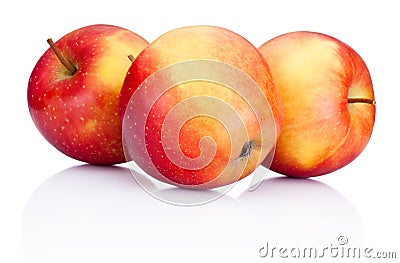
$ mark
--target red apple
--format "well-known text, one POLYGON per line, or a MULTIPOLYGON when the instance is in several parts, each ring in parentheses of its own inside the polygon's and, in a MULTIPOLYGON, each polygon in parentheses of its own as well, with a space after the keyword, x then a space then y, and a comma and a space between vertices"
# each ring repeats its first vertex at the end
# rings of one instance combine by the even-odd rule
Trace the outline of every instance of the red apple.
POLYGON ((87 163, 105 165, 120 163, 125 161, 121 137, 121 124, 118 117, 118 101, 119 93, 127 71, 131 63, 127 56, 131 53, 134 57, 147 46, 148 42, 136 34, 126 29, 110 25, 92 25, 72 31, 55 43, 48 41, 51 46, 41 57, 34 68, 29 79, 27 95, 30 114, 36 126, 44 137, 55 147, 65 154, 73 158, 87 163))
POLYGON ((212 188, 230 184, 252 173, 273 147, 280 130, 282 111, 278 92, 273 84, 266 62, 257 49, 242 36, 223 28, 211 26, 192 26, 172 30, 161 36, 148 46, 134 61, 129 70, 120 94, 120 116, 123 121, 123 138, 128 160, 132 159, 148 174, 164 182, 187 188, 212 188))
POLYGON ((375 102, 372 81, 367 67, 364 61, 351 47, 339 40, 325 34, 310 32, 292 32, 277 37, 263 44, 259 49, 266 59, 269 66, 275 83, 281 94, 284 110, 284 121, 281 135, 278 141, 271 169, 285 175, 304 178, 326 174, 345 166, 356 158, 366 146, 369 140, 373 129, 375 117, 375 102))

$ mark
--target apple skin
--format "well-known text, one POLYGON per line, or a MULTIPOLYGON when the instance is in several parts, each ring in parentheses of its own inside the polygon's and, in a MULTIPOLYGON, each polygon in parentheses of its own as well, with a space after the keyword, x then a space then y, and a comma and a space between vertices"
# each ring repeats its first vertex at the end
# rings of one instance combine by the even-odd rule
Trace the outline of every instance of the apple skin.
POLYGON ((299 31, 280 35, 264 43, 259 49, 267 61, 275 83, 280 92, 284 110, 284 122, 271 167, 272 170, 287 176, 303 178, 318 176, 330 173, 343 167, 350 163, 363 151, 370 139, 374 125, 376 108, 373 87, 369 71, 363 59, 349 46, 336 38, 316 32, 299 31))
MULTIPOLYGON (((208 189, 228 185, 247 176, 258 166, 272 148, 270 144, 265 143, 261 146, 260 128, 255 115, 250 111, 245 99, 240 96, 233 91, 221 85, 202 81, 192 81, 187 83, 177 85, 158 98, 149 112, 146 124, 146 132, 145 143, 139 141, 132 144, 128 151, 128 159, 132 159, 145 171, 150 175, 164 182, 185 188, 200 189, 208 189), (177 126, 181 125, 179 135, 179 146, 186 157, 194 159, 201 155, 200 144, 203 137, 209 136, 215 141, 216 149, 215 156, 208 165, 200 169, 185 169, 166 156, 165 145, 173 144, 172 139, 168 138, 162 142, 162 129, 165 117, 172 109, 176 105, 185 100, 198 96, 207 96, 223 100, 225 105, 230 105, 243 120, 252 144, 248 155, 240 157, 241 151, 248 141, 231 141, 229 135, 235 136, 236 131, 226 130, 222 124, 209 116, 201 116, 193 118, 181 124, 178 115, 172 118, 177 126), (235 165, 242 161, 248 161, 241 174, 234 174, 235 165), (146 153, 142 149, 147 149, 148 157, 146 153)), ((184 61, 197 60, 210 60, 223 62, 233 66, 250 76, 262 92, 264 98, 247 98, 255 100, 267 99, 273 114, 271 118, 274 124, 270 128, 272 133, 279 134, 282 121, 282 106, 279 98, 279 94, 272 82, 267 64, 257 48, 241 36, 225 28, 204 25, 178 28, 168 32, 161 36, 149 45, 135 60, 129 70, 120 94, 120 117, 122 121, 132 95, 145 79, 162 68, 184 61)), ((208 105, 200 102, 197 106, 182 109, 182 115, 200 111, 205 107, 214 107, 217 112, 221 110, 218 105, 208 105)), ((126 133, 130 139, 135 137, 141 127, 136 127, 132 123, 125 126, 130 127, 126 133)), ((139 104, 130 106, 140 109, 144 106, 139 104)), ((171 73, 167 78, 174 78, 175 73, 171 73)), ((229 122, 232 116, 227 116, 225 121, 229 122)), ((275 145, 276 137, 271 143, 275 145)))
POLYGON ((34 123, 42 135, 56 148, 63 153, 73 158, 90 164, 109 165, 125 162, 121 136, 121 126, 118 116, 118 101, 119 93, 127 71, 131 63, 127 56, 131 53, 134 57, 147 46, 148 42, 138 35, 126 29, 112 25, 98 24, 80 28, 67 34, 55 43, 57 48, 69 62, 75 66, 77 71, 72 75, 56 56, 50 47, 40 58, 33 70, 29 79, 27 94, 29 110, 34 123))

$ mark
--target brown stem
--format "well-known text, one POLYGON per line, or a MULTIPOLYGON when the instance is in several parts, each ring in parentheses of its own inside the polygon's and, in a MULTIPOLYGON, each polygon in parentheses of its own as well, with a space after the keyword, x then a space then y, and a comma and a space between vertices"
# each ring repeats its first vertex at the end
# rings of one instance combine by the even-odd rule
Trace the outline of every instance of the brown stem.
POLYGON ((135 57, 131 54, 129 55, 128 56, 128 57, 132 63, 135 59, 135 57))
POLYGON ((53 51, 61 63, 70 71, 71 75, 74 75, 76 73, 77 69, 73 64, 64 57, 56 46, 52 39, 50 37, 47 41, 47 42, 50 46, 53 51))
POLYGON ((348 103, 365 103, 375 105, 376 103, 377 102, 373 99, 361 98, 348 98, 348 103))

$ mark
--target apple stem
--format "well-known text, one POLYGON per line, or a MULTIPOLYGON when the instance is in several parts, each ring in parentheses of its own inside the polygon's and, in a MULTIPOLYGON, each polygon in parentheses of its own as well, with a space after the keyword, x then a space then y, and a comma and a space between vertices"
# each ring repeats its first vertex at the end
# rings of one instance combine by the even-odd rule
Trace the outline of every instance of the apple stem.
POLYGON ((73 75, 76 73, 77 69, 73 64, 64 57, 56 46, 52 39, 50 37, 47 41, 47 42, 50 46, 53 51, 61 63, 70 71, 71 75, 73 75))
POLYGON ((348 103, 365 103, 375 105, 376 103, 377 102, 373 99, 361 98, 348 98, 348 103))
POLYGON ((129 60, 132 62, 136 59, 135 58, 131 53, 130 55, 128 55, 129 60))

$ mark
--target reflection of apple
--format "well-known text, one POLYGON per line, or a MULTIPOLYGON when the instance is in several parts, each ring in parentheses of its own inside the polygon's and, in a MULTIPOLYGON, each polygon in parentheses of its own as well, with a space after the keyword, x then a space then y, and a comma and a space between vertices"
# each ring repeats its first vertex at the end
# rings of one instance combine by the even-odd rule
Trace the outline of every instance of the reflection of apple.
MULTIPOLYGON (((218 61, 237 68, 248 75, 259 86, 251 90, 253 97, 243 98, 238 92, 218 83, 194 80, 176 85, 159 95, 147 114, 146 127, 136 127, 136 118, 126 118, 131 122, 125 126, 132 130, 127 131, 129 138, 135 140, 140 129, 146 130, 145 141, 138 141, 131 144, 133 154, 129 154, 139 166, 149 174, 161 180, 191 188, 210 188, 230 184, 254 171, 271 148, 266 142, 261 147, 260 127, 256 116, 249 107, 248 101, 262 101, 266 97, 276 119, 269 115, 272 124, 269 128, 275 134, 279 133, 282 116, 279 96, 271 80, 268 67, 264 59, 257 49, 244 38, 226 29, 212 26, 194 26, 173 30, 161 36, 148 46, 134 61, 129 70, 120 95, 120 117, 123 118, 132 95, 146 78, 164 68, 180 62, 197 60, 218 61), (224 112, 227 105, 241 118, 247 131, 248 139, 231 141, 230 135, 233 139, 240 129, 227 130, 222 121, 208 114, 201 115, 182 121, 181 117, 197 113, 202 114, 206 108, 219 113, 224 112), (168 157, 181 150, 185 158, 193 160, 204 155, 201 145, 204 137, 213 138, 216 148, 214 157, 206 166, 196 169, 184 168, 168 157), (170 127, 179 127, 178 144, 168 131, 163 135, 166 116, 178 106, 193 99, 198 100, 189 107, 179 107, 179 114, 174 115, 171 121, 177 123, 170 127), (232 172, 241 161, 248 162, 238 175, 232 172), (176 145, 179 149, 171 153, 166 145, 176 145), (215 98, 221 103, 217 104, 209 103, 209 98, 215 98), (147 148, 149 159, 142 150, 147 148), (157 172, 162 175, 157 177, 157 172), (155 166, 149 165, 149 161, 155 166)), ((161 86, 189 72, 172 68, 157 85, 161 86)), ((193 71, 210 71, 218 77, 232 79, 239 78, 211 66, 212 68, 199 68, 193 71)), ((144 100, 143 103, 128 106, 146 112, 144 100)), ((157 91, 144 85, 143 89, 149 90, 147 98, 157 91)), ((234 119, 232 114, 225 114, 225 121, 230 122, 234 119)), ((211 147, 204 147, 205 151, 209 151, 211 147)), ((263 114, 268 110, 263 108, 263 114)))
MULTIPOLYGON (((212 203, 187 209, 180 207, 168 205, 149 196, 135 181, 129 169, 118 166, 101 167, 90 165, 79 165, 63 170, 44 181, 31 195, 24 208, 21 223, 21 240, 23 252, 29 262, 46 263, 79 263, 88 262, 105 263, 116 262, 121 263, 144 262, 187 262, 193 255, 198 254, 192 262, 208 262, 211 254, 217 262, 235 262, 239 258, 244 263, 256 247, 253 236, 259 232, 259 225, 243 224, 243 222, 251 222, 246 209, 238 204, 237 200, 228 196, 224 196, 212 203), (198 253, 200 247, 209 253, 198 253), (238 239, 238 233, 247 233, 238 239)), ((183 189, 178 193, 168 190, 168 195, 184 194, 188 198, 194 195, 205 195, 214 190, 198 191, 183 189)))
POLYGON ((271 177, 263 181, 255 191, 245 191, 237 198, 247 210, 245 214, 254 216, 253 224, 258 226, 258 233, 252 237, 255 240, 262 240, 270 243, 270 248, 276 245, 283 244, 290 246, 318 246, 323 247, 330 244, 337 245, 336 241, 340 235, 345 235, 350 238, 352 243, 362 245, 364 234, 362 220, 353 205, 348 199, 335 189, 330 186, 316 180, 308 179, 300 180, 296 178, 282 177, 271 177))
POLYGON ((60 151, 71 157, 88 163, 105 165, 125 162, 121 140, 121 126, 117 115, 118 109, 118 96, 127 71, 131 63, 127 57, 131 53, 134 57, 149 43, 145 40, 131 31, 119 27, 108 25, 93 25, 78 29, 66 35, 54 44, 49 38, 49 44, 53 47, 46 51, 37 63, 30 77, 28 87, 28 104, 31 116, 36 126, 45 138, 60 151))
POLYGON ((280 91, 284 110, 284 122, 271 169, 285 175, 297 177, 308 177, 322 175, 336 170, 346 165, 357 157, 367 145, 372 132, 375 116, 375 104, 373 88, 369 72, 366 65, 360 56, 350 47, 337 39, 323 34, 310 32, 294 32, 279 36, 263 44, 259 49, 269 64, 275 83, 280 91))

